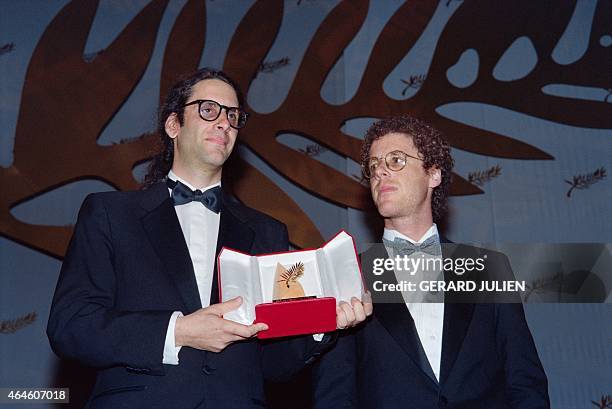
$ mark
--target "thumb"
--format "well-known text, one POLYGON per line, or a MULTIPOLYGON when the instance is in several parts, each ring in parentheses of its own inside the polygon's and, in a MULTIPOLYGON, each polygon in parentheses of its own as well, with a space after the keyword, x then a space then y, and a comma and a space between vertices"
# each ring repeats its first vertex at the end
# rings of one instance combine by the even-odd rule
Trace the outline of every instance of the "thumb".
POLYGON ((219 316, 221 316, 230 311, 237 309, 242 303, 242 297, 239 296, 224 302, 212 305, 211 308, 212 312, 219 316))

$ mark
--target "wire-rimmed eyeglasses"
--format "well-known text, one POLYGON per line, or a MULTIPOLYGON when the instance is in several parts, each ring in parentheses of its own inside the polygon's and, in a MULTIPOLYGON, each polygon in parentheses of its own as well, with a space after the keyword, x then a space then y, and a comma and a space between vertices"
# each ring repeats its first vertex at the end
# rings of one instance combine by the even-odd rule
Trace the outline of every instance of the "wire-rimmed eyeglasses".
MULTIPOLYGON (((399 150, 388 152, 384 157, 384 161, 388 169, 394 171, 401 171, 406 165, 408 157, 422 161, 422 159, 399 150)), ((366 179, 370 179, 374 174, 382 162, 383 157, 370 157, 365 164, 362 165, 362 173, 366 179)))

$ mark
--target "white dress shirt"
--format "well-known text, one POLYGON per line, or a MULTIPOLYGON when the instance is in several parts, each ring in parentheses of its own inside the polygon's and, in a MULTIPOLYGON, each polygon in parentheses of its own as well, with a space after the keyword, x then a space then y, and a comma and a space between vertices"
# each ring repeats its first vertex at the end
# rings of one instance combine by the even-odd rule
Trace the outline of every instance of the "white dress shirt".
MULTIPOLYGON (((415 303, 407 302, 406 305, 414 321, 418 336, 422 345, 430 365, 439 382, 441 356, 444 310, 444 303, 415 303)), ((397 231, 385 228, 383 238, 392 242, 397 237, 407 240, 414 244, 420 244, 430 237, 438 233, 436 223, 428 230, 419 241, 415 241, 397 231)), ((393 257, 396 255, 389 255, 393 257)))
MULTIPOLYGON (((220 213, 216 213, 210 210, 200 202, 195 201, 174 207, 185 239, 193 266, 202 308, 209 307, 212 285, 216 250, 220 219, 220 213)), ((177 318, 183 314, 179 311, 175 311, 171 317, 166 335, 163 357, 163 364, 179 365, 178 354, 181 348, 175 345, 175 335, 174 331, 177 318)), ((170 171, 167 178, 179 181, 193 190, 198 189, 202 191, 220 185, 220 182, 203 188, 193 186, 170 171)), ((171 194, 171 188, 168 193, 171 194)))

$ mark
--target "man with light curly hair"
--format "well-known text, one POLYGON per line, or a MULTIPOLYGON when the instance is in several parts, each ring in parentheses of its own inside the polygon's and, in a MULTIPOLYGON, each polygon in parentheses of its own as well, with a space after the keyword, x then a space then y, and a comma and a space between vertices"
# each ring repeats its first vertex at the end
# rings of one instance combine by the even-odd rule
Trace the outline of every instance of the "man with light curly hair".
POLYGON ((363 273, 374 299, 374 313, 365 324, 340 337, 337 346, 315 367, 314 374, 316 408, 325 408, 342 406, 363 409, 407 409, 452 408, 456 409, 549 408, 547 380, 526 322, 520 298, 508 297, 501 303, 483 302, 479 299, 444 291, 423 291, 423 298, 416 302, 402 292, 390 290, 402 283, 399 264, 376 271, 376 260, 389 261, 406 256, 431 260, 456 261, 458 254, 484 260, 485 268, 477 274, 458 272, 456 266, 435 282, 450 287, 449 283, 459 283, 466 278, 470 280, 494 275, 498 277, 513 276, 507 257, 501 253, 464 245, 455 245, 440 237, 436 223, 444 216, 453 163, 448 142, 438 130, 413 117, 403 116, 380 120, 372 125, 366 133, 361 158, 364 178, 368 180, 373 201, 384 222, 383 244, 373 246, 362 255, 363 273))

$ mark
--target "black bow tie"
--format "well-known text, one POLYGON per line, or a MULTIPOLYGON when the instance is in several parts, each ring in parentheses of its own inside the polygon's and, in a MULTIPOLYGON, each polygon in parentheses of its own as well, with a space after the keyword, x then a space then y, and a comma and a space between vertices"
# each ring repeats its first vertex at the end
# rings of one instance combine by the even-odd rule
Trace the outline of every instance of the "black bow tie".
POLYGON ((175 181, 168 178, 167 181, 167 185, 172 191, 171 195, 175 206, 185 204, 194 201, 198 201, 213 212, 217 213, 221 210, 222 200, 222 190, 220 186, 216 186, 203 192, 200 190, 193 191, 187 186, 179 181, 175 181))

